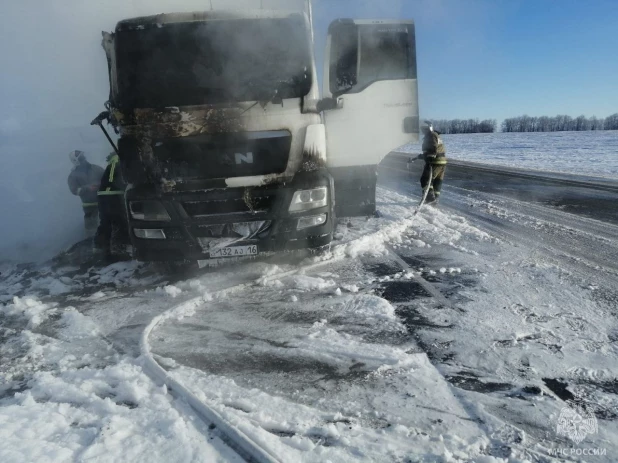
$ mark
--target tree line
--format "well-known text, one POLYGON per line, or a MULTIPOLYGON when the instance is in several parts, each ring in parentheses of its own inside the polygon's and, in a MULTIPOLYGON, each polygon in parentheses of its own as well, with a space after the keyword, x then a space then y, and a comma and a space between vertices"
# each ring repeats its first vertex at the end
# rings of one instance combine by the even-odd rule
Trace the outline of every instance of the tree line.
MULTIPOLYGON (((618 130, 618 112, 605 118, 598 118, 594 116, 588 118, 583 115, 575 118, 565 115, 535 117, 526 115, 505 119, 501 124, 501 132, 540 132, 573 131, 612 130, 618 130)), ((491 119, 479 121, 479 119, 456 119, 452 120, 433 120, 433 126, 439 132, 445 134, 484 133, 495 133, 498 127, 496 120, 491 119)))
POLYGON ((497 127, 497 120, 485 120, 479 121, 479 119, 469 119, 465 120, 461 119, 455 119, 453 120, 436 120, 432 121, 434 128, 439 132, 445 134, 479 133, 492 133, 496 131, 497 127))
POLYGON ((618 130, 618 112, 605 118, 598 118, 594 116, 588 118, 583 115, 575 118, 565 115, 558 115, 554 117, 540 116, 542 117, 533 117, 525 115, 504 120, 501 125, 502 132, 544 132, 567 131, 615 130, 618 130))

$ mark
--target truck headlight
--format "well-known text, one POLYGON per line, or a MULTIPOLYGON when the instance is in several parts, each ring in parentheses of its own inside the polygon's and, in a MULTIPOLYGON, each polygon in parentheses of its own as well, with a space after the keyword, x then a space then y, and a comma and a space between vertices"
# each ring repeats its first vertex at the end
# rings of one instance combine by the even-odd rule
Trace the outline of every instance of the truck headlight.
POLYGON ((295 192, 289 208, 289 212, 298 212, 305 211, 327 206, 328 202, 328 190, 326 186, 308 190, 300 190, 295 192))
POLYGON ((129 206, 131 216, 136 220, 151 221, 171 221, 171 218, 169 214, 162 203, 158 201, 146 200, 148 201, 130 201, 129 206))

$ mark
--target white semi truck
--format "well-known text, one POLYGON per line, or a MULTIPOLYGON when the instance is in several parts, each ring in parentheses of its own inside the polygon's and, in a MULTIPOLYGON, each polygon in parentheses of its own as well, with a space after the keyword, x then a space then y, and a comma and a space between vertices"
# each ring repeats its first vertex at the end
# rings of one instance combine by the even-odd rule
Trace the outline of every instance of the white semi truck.
POLYGON ((129 184, 125 196, 129 228, 136 259, 148 261, 185 261, 256 255, 265 252, 303 248, 318 249, 330 246, 337 217, 374 214, 378 162, 394 148, 419 139, 419 130, 414 22, 408 20, 334 20, 328 30, 320 93, 314 50, 313 23, 309 2, 280 1, 287 9, 264 9, 267 0, 253 0, 256 9, 213 9, 205 12, 162 14, 119 21, 114 33, 102 33, 109 67, 110 93, 106 109, 93 123, 108 121, 119 135, 117 148, 123 173, 129 184))

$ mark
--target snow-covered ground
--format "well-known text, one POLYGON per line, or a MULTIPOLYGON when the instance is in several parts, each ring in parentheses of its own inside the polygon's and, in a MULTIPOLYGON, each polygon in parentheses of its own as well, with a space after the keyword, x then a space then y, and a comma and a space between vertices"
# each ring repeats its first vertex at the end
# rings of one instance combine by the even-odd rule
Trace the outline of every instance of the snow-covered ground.
MULTIPOLYGON (((591 131, 585 132, 519 133, 469 134, 443 135, 447 151, 447 156, 455 159, 527 169, 604 177, 618 178, 618 131, 591 131)), ((421 152, 417 144, 404 146, 400 151, 415 153, 421 152)))
POLYGON ((219 440, 195 415, 186 404, 171 397, 165 387, 154 383, 144 372, 140 360, 122 354, 104 336, 95 320, 72 307, 46 304, 35 298, 17 298, 2 308, 2 327, 0 353, 2 359, 0 395, 0 462, 64 462, 73 461, 142 462, 201 461, 242 461, 219 440))
POLYGON ((171 279, 142 264, 120 263, 101 269, 72 266, 60 261, 42 266, 3 265, 0 286, 0 461, 241 461, 221 439, 224 435, 204 421, 184 402, 151 377, 139 342, 144 329, 157 316, 166 314, 147 339, 155 359, 178 382, 230 424, 282 461, 448 461, 511 462, 556 460, 615 461, 618 454, 617 343, 617 227, 538 206, 447 187, 441 209, 427 208, 415 217, 411 182, 391 181, 378 191, 382 218, 358 219, 340 225, 332 260, 313 259, 294 266, 288 258, 223 267, 186 278, 171 279), (593 415, 597 427, 585 428, 566 412, 574 410, 593 415), (572 433, 558 433, 559 422, 583 433, 578 443, 572 433))

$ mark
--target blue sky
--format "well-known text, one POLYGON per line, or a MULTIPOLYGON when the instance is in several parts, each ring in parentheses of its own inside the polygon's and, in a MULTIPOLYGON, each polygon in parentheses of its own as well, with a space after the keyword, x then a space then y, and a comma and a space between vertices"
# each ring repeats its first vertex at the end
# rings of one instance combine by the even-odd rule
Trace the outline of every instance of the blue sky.
POLYGON ((344 15, 354 9, 367 17, 382 13, 413 18, 416 22, 420 106, 423 117, 444 118, 502 118, 526 114, 532 115, 581 114, 602 117, 618 112, 618 0, 535 0, 430 0, 424 1, 316 0, 318 15, 344 15))
MULTIPOLYGON (((330 20, 339 17, 372 18, 397 17, 414 19, 416 23, 421 116, 435 118, 467 118, 472 117, 501 119, 526 113, 530 115, 581 114, 603 117, 618 111, 618 1, 614 0, 492 0, 315 0, 318 49, 323 47, 323 35, 330 20)), ((112 30, 117 20, 132 16, 182 10, 208 9, 208 0, 107 0, 103 2, 76 0, 25 0, 18 2, 4 2, 0 19, 0 55, 3 59, 0 75, 0 132, 31 124, 51 127, 82 125, 99 112, 107 95, 106 66, 100 43, 100 30, 112 30)))

